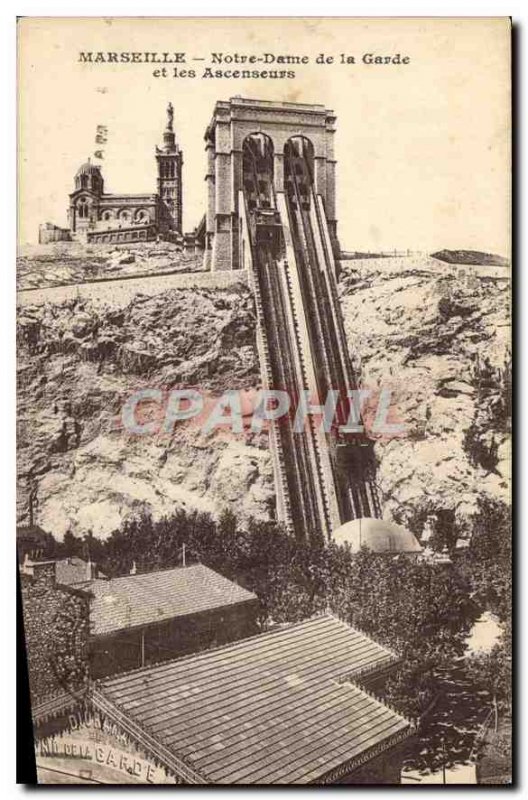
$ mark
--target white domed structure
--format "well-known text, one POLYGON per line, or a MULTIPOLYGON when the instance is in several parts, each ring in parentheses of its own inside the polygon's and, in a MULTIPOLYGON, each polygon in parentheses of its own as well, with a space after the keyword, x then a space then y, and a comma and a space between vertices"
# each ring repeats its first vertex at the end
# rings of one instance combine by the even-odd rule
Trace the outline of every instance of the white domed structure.
POLYGON ((402 553, 407 554, 418 554, 422 552, 422 548, 415 536, 407 529, 392 522, 374 518, 361 518, 346 522, 333 532, 332 540, 339 545, 348 544, 353 553, 359 552, 364 545, 370 552, 394 555, 402 553))

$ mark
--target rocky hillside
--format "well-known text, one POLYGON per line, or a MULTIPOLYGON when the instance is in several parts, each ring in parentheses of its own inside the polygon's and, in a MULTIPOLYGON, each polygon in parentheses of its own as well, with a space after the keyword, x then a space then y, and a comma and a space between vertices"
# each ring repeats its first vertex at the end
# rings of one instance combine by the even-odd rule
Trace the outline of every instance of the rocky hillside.
MULTIPOLYGON (((27 522, 30 504, 37 523, 60 537, 68 530, 106 536, 127 516, 147 507, 157 517, 181 507, 209 510, 216 514, 228 505, 241 516, 266 517, 273 505, 273 473, 265 436, 204 434, 192 423, 180 424, 173 432, 136 436, 123 429, 120 410, 131 393, 142 388, 199 387, 212 401, 225 389, 256 390, 260 381, 255 344, 255 324, 252 298, 246 286, 238 284, 228 289, 175 289, 159 294, 142 294, 110 307, 78 298, 55 304, 26 304, 19 310, 19 488, 18 509, 20 522, 27 522)), ((379 465, 378 479, 385 501, 386 515, 412 521, 418 512, 450 507, 464 526, 472 514, 479 493, 508 497, 508 428, 496 422, 500 391, 490 379, 487 392, 480 390, 482 371, 502 375, 509 335, 508 322, 509 287, 507 281, 458 274, 456 268, 432 259, 384 258, 343 262, 340 288, 350 349, 366 387, 392 389, 391 419, 404 423, 407 432, 393 439, 379 434, 376 449, 379 465)))
POLYGON ((463 532, 474 511, 477 497, 483 493, 507 500, 509 496, 509 435, 500 376, 504 374, 509 348, 509 281, 469 275, 431 258, 417 259, 398 258, 344 262, 341 283, 343 310, 350 349, 361 372, 364 386, 372 390, 374 398, 381 388, 391 389, 390 421, 404 423, 406 432, 394 437, 377 436, 376 453, 379 464, 378 479, 383 495, 386 514, 411 523, 422 511, 453 510, 463 532), (477 444, 484 453, 490 452, 490 458, 472 456, 477 444), (488 372, 492 376, 486 391, 481 387, 488 372), (471 428, 474 438, 467 437, 471 428))
POLYGON ((97 536, 106 536, 127 516, 147 507, 157 516, 170 513, 179 507, 199 508, 216 513, 228 504, 242 514, 267 515, 272 494, 272 472, 266 440, 226 437, 221 434, 199 435, 195 428, 176 427, 173 432, 144 436, 132 435, 123 428, 121 414, 124 402, 138 389, 195 386, 212 399, 220 395, 224 386, 237 389, 259 387, 259 376, 254 339, 253 305, 248 290, 240 284, 234 291, 182 289, 152 296, 140 295, 122 308, 94 306, 90 301, 75 299, 56 305, 27 305, 20 309, 18 323, 19 345, 18 377, 19 391, 19 487, 18 508, 20 521, 27 521, 30 498, 38 524, 60 537, 69 529, 78 534, 91 529, 97 536))

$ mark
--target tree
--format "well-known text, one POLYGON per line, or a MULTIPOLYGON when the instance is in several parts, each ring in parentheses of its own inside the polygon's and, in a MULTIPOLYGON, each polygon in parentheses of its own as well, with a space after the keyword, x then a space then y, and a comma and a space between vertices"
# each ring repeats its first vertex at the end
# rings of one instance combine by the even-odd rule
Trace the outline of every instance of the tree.
POLYGON ((88 661, 88 649, 89 621, 84 602, 80 601, 77 597, 72 596, 64 599, 54 618, 50 631, 49 654, 49 665, 58 683, 63 689, 72 693, 81 692, 86 689, 89 674, 88 661))
POLYGON ((489 694, 495 707, 511 712, 512 688, 512 646, 511 625, 507 624, 504 629, 499 641, 489 653, 477 654, 468 659, 468 671, 476 684, 489 694))
POLYGON ((511 524, 511 510, 507 504, 488 495, 482 495, 478 501, 478 510, 473 522, 470 545, 464 556, 460 557, 458 568, 460 572, 466 575, 471 584, 475 600, 481 607, 483 611, 489 610, 497 616, 500 622, 507 623, 511 616, 512 574, 511 524))
POLYGON ((486 358, 477 361, 474 366, 472 381, 475 393, 475 409, 472 421, 465 434, 463 445, 471 464, 475 467, 480 467, 489 472, 495 471, 498 463, 498 446, 495 434, 509 433, 511 429, 512 389, 511 353, 507 351, 503 365, 495 366, 486 358))

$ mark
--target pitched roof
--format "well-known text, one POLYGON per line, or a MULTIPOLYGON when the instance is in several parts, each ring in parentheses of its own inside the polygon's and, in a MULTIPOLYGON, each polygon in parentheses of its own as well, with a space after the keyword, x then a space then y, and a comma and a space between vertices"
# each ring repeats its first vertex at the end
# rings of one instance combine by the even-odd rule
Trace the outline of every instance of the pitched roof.
POLYGON ((106 634, 120 629, 136 627, 244 602, 257 600, 256 595, 246 590, 203 565, 197 564, 190 566, 105 580, 94 580, 88 587, 93 595, 90 614, 93 635, 106 634))
POLYGON ((365 760, 410 734, 410 722, 350 682, 364 672, 383 668, 397 660, 395 654, 332 616, 322 616, 272 632, 262 634, 213 650, 104 680, 99 685, 99 690, 116 714, 123 714, 146 736, 160 744, 160 752, 170 753, 204 778, 202 782, 216 784, 304 784, 323 781, 324 776, 345 765, 347 771, 357 757, 365 760))
POLYGON ((57 583, 61 584, 72 585, 83 584, 88 580, 88 576, 93 569, 97 573, 96 577, 101 578, 105 577, 101 571, 97 570, 96 565, 89 563, 78 557, 74 556, 56 561, 55 575, 57 583))

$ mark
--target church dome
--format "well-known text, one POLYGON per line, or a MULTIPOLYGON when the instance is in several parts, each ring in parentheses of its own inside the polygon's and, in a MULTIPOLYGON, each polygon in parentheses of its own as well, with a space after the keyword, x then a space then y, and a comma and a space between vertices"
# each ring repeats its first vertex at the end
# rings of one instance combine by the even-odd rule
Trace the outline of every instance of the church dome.
POLYGON ((100 167, 98 165, 92 164, 89 160, 82 164, 79 168, 76 173, 76 177, 83 174, 94 175, 100 175, 101 173, 100 167))
POLYGON ((335 543, 341 545, 348 543, 353 553, 359 552, 364 545, 370 552, 394 554, 403 553, 419 553, 422 549, 416 537, 404 527, 388 521, 374 518, 361 518, 344 523, 334 532, 332 538, 335 543))
POLYGON ((74 179, 76 191, 81 190, 87 190, 97 194, 102 194, 103 192, 104 183, 100 166, 93 164, 89 160, 80 166, 75 175, 75 179, 74 179))

